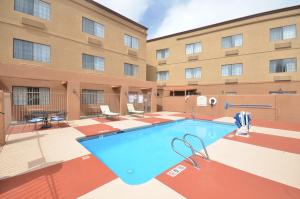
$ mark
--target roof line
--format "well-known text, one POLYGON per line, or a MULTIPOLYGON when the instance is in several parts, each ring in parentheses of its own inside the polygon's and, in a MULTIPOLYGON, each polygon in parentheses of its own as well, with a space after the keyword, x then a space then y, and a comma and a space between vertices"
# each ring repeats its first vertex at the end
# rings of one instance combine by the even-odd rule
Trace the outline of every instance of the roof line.
POLYGON ((92 0, 84 0, 87 1, 89 3, 94 5, 110 13, 127 21, 128 22, 129 22, 137 26, 146 30, 148 30, 148 28, 128 18, 123 15, 119 14, 118 12, 114 11, 107 7, 99 3, 92 0))
POLYGON ((253 18, 267 15, 272 14, 278 13, 291 10, 299 9, 300 7, 300 5, 296 5, 296 6, 287 7, 279 9, 269 11, 255 14, 243 17, 217 23, 201 27, 184 31, 171 34, 155 38, 147 40, 147 42, 150 42, 159 40, 171 37, 180 35, 197 31, 215 27, 232 23, 249 19, 253 18))

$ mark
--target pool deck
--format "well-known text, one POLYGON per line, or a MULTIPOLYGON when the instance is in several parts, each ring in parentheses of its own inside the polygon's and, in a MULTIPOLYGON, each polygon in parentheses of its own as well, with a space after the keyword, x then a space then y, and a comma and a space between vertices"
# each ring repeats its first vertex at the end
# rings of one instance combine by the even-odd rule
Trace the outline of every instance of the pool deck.
MULTIPOLYGON (((125 183, 100 161, 98 160, 75 139, 84 137, 114 132, 116 131, 162 123, 180 119, 189 118, 187 114, 171 112, 159 112, 146 114, 144 118, 129 116, 122 116, 120 121, 113 121, 101 118, 85 119, 70 122, 62 128, 56 128, 45 130, 32 131, 30 126, 16 126, 11 128, 10 133, 7 137, 7 144, 0 148, 0 198, 80 198, 84 199, 93 198, 144 198, 196 198, 245 198, 300 199, 300 124, 293 124, 264 121, 254 121, 249 138, 236 136, 233 132, 207 147, 211 160, 206 161, 198 157, 194 157, 200 162, 200 170, 194 169, 189 162, 183 161, 177 165, 183 165, 187 168, 173 178, 166 173, 177 166, 172 167, 155 178, 141 185, 129 185, 125 183)), ((217 118, 202 116, 196 119, 211 120, 228 123, 234 123, 233 119, 227 117, 217 118)))

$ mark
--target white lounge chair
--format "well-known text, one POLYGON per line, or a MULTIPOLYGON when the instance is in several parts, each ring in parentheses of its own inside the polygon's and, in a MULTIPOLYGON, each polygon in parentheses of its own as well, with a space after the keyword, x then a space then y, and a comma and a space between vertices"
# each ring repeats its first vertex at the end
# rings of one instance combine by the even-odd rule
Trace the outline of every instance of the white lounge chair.
POLYGON ((106 116, 107 118, 110 117, 110 118, 115 117, 119 118, 119 113, 117 113, 111 112, 108 105, 100 105, 100 107, 102 114, 106 116))
POLYGON ((144 118, 144 111, 135 110, 134 105, 132 104, 127 104, 128 112, 130 114, 142 114, 144 118))

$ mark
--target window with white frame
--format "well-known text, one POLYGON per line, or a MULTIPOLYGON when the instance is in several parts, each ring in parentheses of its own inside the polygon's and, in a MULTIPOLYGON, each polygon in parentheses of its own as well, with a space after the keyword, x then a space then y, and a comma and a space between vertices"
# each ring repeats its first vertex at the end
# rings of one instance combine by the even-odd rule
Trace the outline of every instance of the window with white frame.
POLYGON ((86 54, 82 54, 82 68, 85 69, 99 71, 104 71, 104 58, 96 56, 86 54))
POLYGON ((13 57, 17 59, 21 59, 33 61, 37 61, 45 63, 49 63, 50 61, 50 46, 42 44, 35 43, 18 39, 14 39, 13 42, 13 57))
POLYGON ((35 16, 41 18, 41 19, 50 20, 50 4, 41 0, 14 0, 14 9, 17 11, 27 14, 35 16))
POLYGON ((124 42, 125 46, 130 47, 128 48, 139 49, 139 40, 136 38, 132 36, 128 35, 124 35, 124 42))
POLYGON ((100 104, 104 103, 104 91, 100 90, 95 90, 83 89, 82 92, 81 97, 82 95, 82 102, 80 103, 85 104, 100 104))
POLYGON ((169 71, 161 71, 157 72, 157 81, 167 81, 169 78, 169 71))
POLYGON ((223 76, 241 76, 242 74, 243 69, 243 65, 241 64, 229 64, 225 65, 222 65, 221 70, 222 77, 223 76))
POLYGON ((101 24, 84 17, 82 19, 82 31, 89 34, 94 35, 98 37, 99 37, 103 38, 104 36, 104 26, 101 24))
POLYGON ((287 58, 289 59, 284 59, 272 60, 270 61, 269 70, 270 73, 274 73, 291 72, 296 72, 297 70, 297 59, 295 58, 287 58))
POLYGON ((222 48, 232 48, 239 47, 243 45, 243 35, 241 34, 237 34, 239 35, 236 35, 225 37, 222 38, 222 48))
POLYGON ((186 68, 185 71, 185 78, 188 79, 200 79, 201 77, 201 68, 199 67, 195 68, 186 68))
POLYGON ((156 56, 157 60, 160 60, 167 59, 169 55, 169 49, 167 48, 165 49, 161 49, 156 51, 156 56))
POLYGON ((124 66, 124 74, 127 76, 136 76, 138 71, 138 67, 137 65, 125 63, 124 66))
POLYGON ((198 53, 202 52, 202 45, 199 41, 198 43, 194 43, 188 44, 186 46, 186 55, 198 54, 198 53))
POLYGON ((278 41, 283 40, 296 38, 296 25, 289 25, 287 26, 279 27, 270 29, 270 40, 273 41, 278 41))
POLYGON ((48 105, 50 101, 50 90, 49 88, 29 87, 20 87, 14 86, 13 89, 13 105, 48 105))

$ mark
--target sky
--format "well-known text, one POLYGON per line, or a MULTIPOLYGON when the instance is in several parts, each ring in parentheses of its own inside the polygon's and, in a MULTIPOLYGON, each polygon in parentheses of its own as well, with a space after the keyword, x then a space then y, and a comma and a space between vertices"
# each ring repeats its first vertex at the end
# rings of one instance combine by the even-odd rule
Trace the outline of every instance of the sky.
POLYGON ((149 28, 148 31, 148 39, 155 38, 183 31, 208 25, 258 13, 296 5, 300 5, 300 0, 93 0, 129 18, 149 28))

